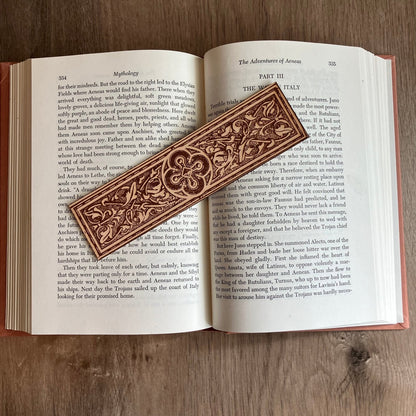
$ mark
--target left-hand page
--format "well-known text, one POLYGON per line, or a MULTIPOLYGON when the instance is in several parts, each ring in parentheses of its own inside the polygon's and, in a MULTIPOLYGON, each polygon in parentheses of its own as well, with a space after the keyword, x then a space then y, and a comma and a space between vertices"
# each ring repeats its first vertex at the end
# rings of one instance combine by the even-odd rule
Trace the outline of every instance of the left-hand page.
MULTIPOLYGON (((77 334, 125 334, 182 332, 202 329, 210 326, 209 280, 206 253, 206 206, 202 202, 98 262, 68 209, 68 204, 149 157, 201 125, 204 115, 202 59, 189 54, 167 51, 127 51, 101 54, 32 60, 32 333, 77 334)), ((156 179, 143 185, 156 196, 160 189, 156 179)))

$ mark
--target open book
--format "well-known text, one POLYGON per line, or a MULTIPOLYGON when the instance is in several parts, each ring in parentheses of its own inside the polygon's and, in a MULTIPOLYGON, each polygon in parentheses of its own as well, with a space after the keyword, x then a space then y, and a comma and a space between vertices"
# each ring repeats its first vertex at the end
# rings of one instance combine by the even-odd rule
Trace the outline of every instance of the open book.
POLYGON ((264 332, 347 328, 403 328, 408 326, 400 194, 400 175, 395 107, 394 60, 378 57, 360 48, 284 41, 254 41, 221 46, 207 52, 203 59, 186 53, 147 50, 35 59, 11 66, 7 266, 6 328, 38 334, 131 334, 184 332, 211 328, 232 332, 264 332), (272 82, 277 82, 305 127, 310 138, 160 226, 97 262, 67 205, 172 143, 272 82))

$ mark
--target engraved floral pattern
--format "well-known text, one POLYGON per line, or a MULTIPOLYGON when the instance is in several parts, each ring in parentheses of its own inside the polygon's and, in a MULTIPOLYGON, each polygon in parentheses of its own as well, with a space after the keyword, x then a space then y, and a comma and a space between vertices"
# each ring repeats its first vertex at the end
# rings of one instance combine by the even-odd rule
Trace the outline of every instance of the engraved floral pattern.
POLYGON ((219 128, 206 138, 199 143, 199 147, 209 156, 215 168, 213 181, 217 178, 221 177, 232 171, 236 168, 248 163, 285 141, 296 132, 290 122, 279 108, 275 100, 271 100, 261 104, 256 108, 248 111, 241 116, 230 123, 219 128))
POLYGON ((230 112, 185 138, 175 144, 173 149, 167 149, 143 167, 140 165, 132 170, 128 177, 118 184, 110 183, 71 205, 71 209, 80 223, 82 223, 92 247, 99 258, 111 252, 169 218, 179 210, 183 210, 199 200, 201 195, 210 194, 289 147, 305 139, 307 135, 276 85, 272 85, 237 107, 230 112))
POLYGON ((211 164, 208 158, 202 153, 196 149, 179 149, 174 151, 167 159, 165 163, 163 179, 168 190, 173 193, 182 196, 196 196, 202 193, 210 179, 211 168, 211 164))
POLYGON ((162 183, 160 171, 160 167, 157 169, 153 169, 147 177, 140 177, 121 187, 115 190, 100 201, 100 202, 89 207, 83 212, 91 225, 100 244, 104 246, 121 237, 129 233, 130 231, 149 219, 163 212, 167 207, 171 207, 177 201, 177 197, 168 192, 162 183))

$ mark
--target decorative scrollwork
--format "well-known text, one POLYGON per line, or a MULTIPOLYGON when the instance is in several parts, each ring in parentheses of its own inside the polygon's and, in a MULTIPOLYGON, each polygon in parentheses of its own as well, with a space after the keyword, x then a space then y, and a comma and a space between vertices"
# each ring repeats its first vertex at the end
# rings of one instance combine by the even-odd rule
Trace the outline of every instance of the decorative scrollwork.
POLYGON ((238 166, 241 166, 259 157, 264 153, 288 139, 295 131, 290 121, 287 117, 279 108, 275 100, 271 100, 263 103, 254 109, 250 109, 239 117, 228 124, 222 126, 216 130, 204 140, 199 143, 199 148, 203 150, 210 158, 215 168, 214 177, 221 177, 230 172, 238 166))
POLYGON ((121 179, 117 178, 71 205, 71 209, 84 231, 97 257, 101 258, 181 211, 201 200, 201 197, 212 193, 307 137, 305 131, 277 85, 273 84, 178 142, 122 175, 121 179))
POLYGON ((90 206, 85 210, 84 215, 89 221, 94 231, 99 242, 104 246, 119 238, 127 234, 142 223, 164 211, 167 207, 171 207, 177 201, 177 197, 168 192, 162 182, 159 168, 151 171, 150 175, 146 178, 140 177, 117 189, 95 204, 90 206))

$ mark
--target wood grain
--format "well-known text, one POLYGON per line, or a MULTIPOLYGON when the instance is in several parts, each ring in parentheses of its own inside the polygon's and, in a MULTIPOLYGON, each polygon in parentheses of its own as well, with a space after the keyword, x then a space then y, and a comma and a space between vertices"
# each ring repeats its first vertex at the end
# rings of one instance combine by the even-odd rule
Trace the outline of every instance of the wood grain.
POLYGON ((12 337, 0 339, 0 415, 17 415, 226 415, 413 415, 416 398, 416 335, 413 318, 416 291, 415 286, 416 259, 413 255, 416 241, 416 190, 415 157, 416 13, 416 1, 392 0, 318 1, 206 0, 146 1, 74 0, 70 2, 51 0, 26 1, 4 0, 0 4, 0 60, 18 61, 31 57, 62 55, 127 49, 156 48, 179 50, 201 55, 209 48, 228 42, 258 39, 289 39, 361 46, 375 53, 387 53, 397 56, 398 93, 404 214, 411 330, 397 331, 269 334, 265 335, 230 335, 208 332, 163 336, 109 337, 12 337))

